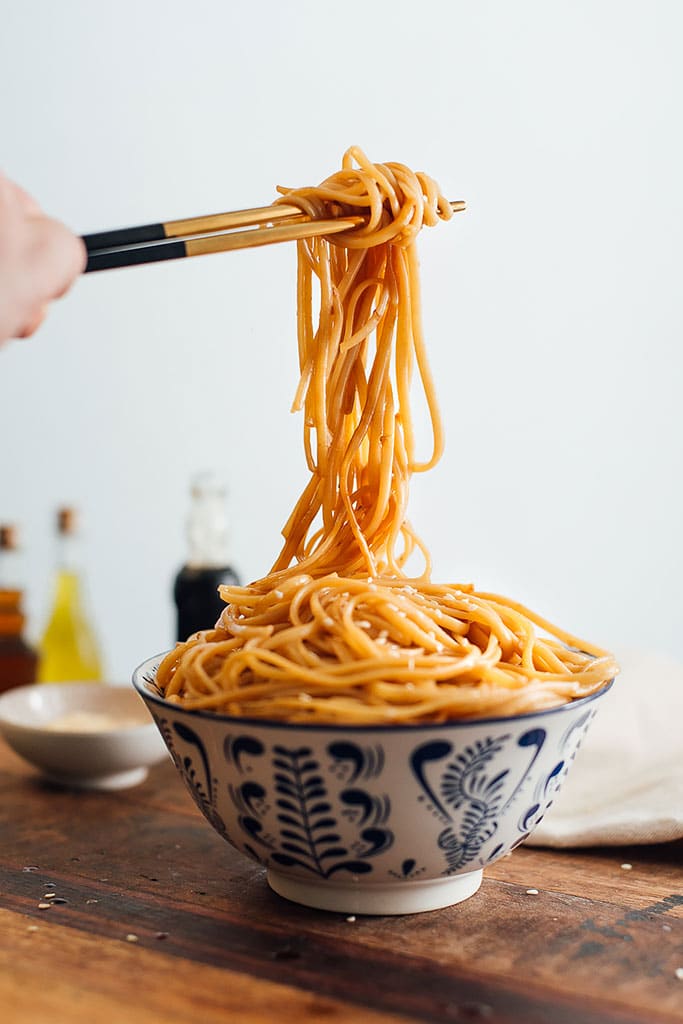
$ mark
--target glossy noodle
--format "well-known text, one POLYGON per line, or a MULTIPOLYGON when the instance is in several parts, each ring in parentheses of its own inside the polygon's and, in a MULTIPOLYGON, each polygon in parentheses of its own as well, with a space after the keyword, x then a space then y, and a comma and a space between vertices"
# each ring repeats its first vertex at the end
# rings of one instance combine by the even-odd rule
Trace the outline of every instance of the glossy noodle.
POLYGON ((357 147, 346 152, 341 169, 317 187, 282 191, 285 201, 319 217, 363 213, 368 223, 347 233, 298 242, 297 317, 300 379, 293 407, 304 415, 304 448, 310 477, 283 531, 284 545, 269 575, 246 587, 220 587, 226 606, 215 628, 200 632, 166 656, 157 673, 157 685, 169 700, 230 715, 288 721, 353 725, 434 722, 493 715, 506 716, 558 705, 593 693, 614 676, 617 667, 609 654, 564 632, 510 599, 477 591, 469 584, 433 584, 428 550, 406 519, 411 474, 434 467, 443 450, 443 431, 423 340, 416 238, 421 228, 451 218, 451 207, 431 178, 397 163, 373 164, 357 147), (410 391, 419 382, 432 423, 432 446, 423 460, 416 454, 410 391), (409 576, 407 561, 422 558, 423 572, 409 576))

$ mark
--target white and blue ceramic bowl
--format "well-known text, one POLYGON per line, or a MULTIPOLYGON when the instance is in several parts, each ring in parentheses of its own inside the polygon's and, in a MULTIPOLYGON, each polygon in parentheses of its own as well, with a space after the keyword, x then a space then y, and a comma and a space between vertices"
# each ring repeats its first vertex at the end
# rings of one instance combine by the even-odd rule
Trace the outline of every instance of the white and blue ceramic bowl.
POLYGON ((353 914, 401 914, 431 910, 458 903, 478 891, 484 868, 512 850, 535 829, 554 800, 608 686, 592 696, 554 709, 513 717, 419 726, 342 726, 296 725, 186 710, 164 699, 154 683, 160 656, 142 663, 132 679, 156 722, 190 794, 213 828, 239 851, 265 866, 270 887, 282 896, 307 906, 353 914))

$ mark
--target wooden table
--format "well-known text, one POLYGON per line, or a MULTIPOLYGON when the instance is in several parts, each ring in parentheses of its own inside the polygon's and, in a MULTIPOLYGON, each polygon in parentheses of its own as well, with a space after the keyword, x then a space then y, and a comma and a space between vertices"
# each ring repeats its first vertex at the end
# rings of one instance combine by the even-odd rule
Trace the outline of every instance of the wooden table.
POLYGON ((683 1021, 683 928, 683 845, 565 853, 522 849, 488 869, 480 893, 458 907, 411 917, 371 918, 316 912, 286 902, 267 889, 262 870, 235 853, 200 817, 169 763, 157 767, 142 786, 119 793, 77 793, 43 784, 0 740, 0 1018, 5 1024, 229 1022, 244 1024, 327 1022, 380 1024, 392 1021, 582 1024, 683 1021))

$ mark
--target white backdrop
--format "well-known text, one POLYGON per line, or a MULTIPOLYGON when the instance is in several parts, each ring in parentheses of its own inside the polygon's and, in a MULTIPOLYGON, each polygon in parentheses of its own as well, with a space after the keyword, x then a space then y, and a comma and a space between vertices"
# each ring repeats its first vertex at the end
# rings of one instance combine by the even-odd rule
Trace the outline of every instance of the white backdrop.
MULTIPOLYGON (((285 4, 118 0, 108 5, 78 0, 4 0, 0 22, 0 163, 53 213, 81 232, 268 203, 276 184, 314 184, 337 167, 344 148, 357 142, 375 159, 400 160, 434 174, 450 197, 467 199, 468 212, 421 237, 426 329, 446 422, 448 449, 440 468, 413 485, 412 520, 433 548, 436 579, 467 580, 514 595, 579 633, 618 650, 634 643, 676 654, 680 644, 683 565, 681 251, 683 242, 682 61, 683 6, 675 0, 527 0, 471 3, 347 0, 346 5, 298 0, 285 4)), ((89 276, 57 307, 37 336, 0 351, 0 520, 19 520, 25 536, 31 629, 40 630, 48 602, 53 508, 72 501, 84 511, 89 587, 111 677, 124 680, 138 660, 168 646, 172 637, 171 578, 183 559, 188 480, 206 466, 222 473, 230 485, 234 559, 246 579, 265 573, 277 550, 280 528, 305 479, 300 419, 287 413, 295 385, 294 250, 282 247, 89 276)))

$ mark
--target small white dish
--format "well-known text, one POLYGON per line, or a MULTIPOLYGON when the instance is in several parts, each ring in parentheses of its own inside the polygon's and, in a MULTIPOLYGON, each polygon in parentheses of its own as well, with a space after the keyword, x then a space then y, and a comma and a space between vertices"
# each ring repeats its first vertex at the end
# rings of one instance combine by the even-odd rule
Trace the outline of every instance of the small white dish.
POLYGON ((149 766, 167 757, 165 745, 139 696, 130 688, 97 683, 39 684, 12 689, 0 696, 0 733, 14 751, 41 771, 46 778, 60 784, 83 789, 112 790, 127 788, 142 783, 147 776, 149 766))

